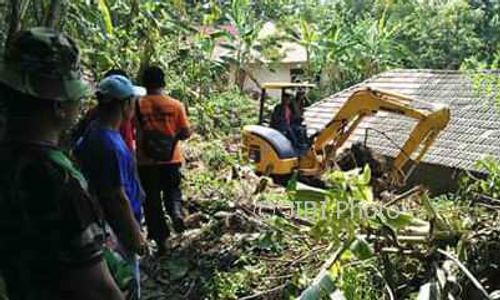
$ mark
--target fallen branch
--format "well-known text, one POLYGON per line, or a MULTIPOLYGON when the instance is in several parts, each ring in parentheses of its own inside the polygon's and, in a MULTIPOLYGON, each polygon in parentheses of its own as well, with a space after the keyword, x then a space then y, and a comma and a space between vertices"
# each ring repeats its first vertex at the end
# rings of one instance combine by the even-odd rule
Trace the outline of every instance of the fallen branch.
POLYGON ((303 291, 298 299, 309 299, 313 296, 319 296, 322 290, 327 290, 326 292, 329 294, 334 292, 335 287, 332 279, 328 272, 331 267, 342 255, 352 244, 353 240, 351 240, 344 243, 341 248, 337 249, 335 253, 322 265, 319 273, 315 277, 311 284, 307 289, 303 291))
POLYGON ((239 300, 246 300, 255 299, 281 290, 286 287, 288 283, 286 283, 281 285, 280 285, 271 289, 259 292, 252 295, 247 296, 239 298, 239 300))
POLYGON ((417 186, 407 191, 402 194, 398 195, 394 198, 390 200, 383 205, 384 207, 388 207, 402 200, 414 195, 419 195, 423 193, 424 191, 422 187, 421 186, 417 186))
MULTIPOLYGON (((429 235, 397 235, 397 241, 399 242, 413 244, 427 244, 432 241, 429 235)), ((433 236, 433 240, 446 241, 452 240, 456 239, 460 234, 452 231, 436 231, 433 236)), ((365 239, 371 242, 376 241, 393 241, 393 240, 384 236, 376 235, 371 235, 369 236, 365 234, 359 234, 358 236, 363 239, 365 239)))
POLYGON ((248 219, 259 225, 263 227, 270 227, 270 225, 260 220, 259 221, 258 215, 257 215, 251 210, 246 207, 241 205, 237 205, 237 209, 238 209, 246 214, 248 219))
POLYGON ((421 257, 423 254, 423 252, 418 250, 402 249, 403 248, 391 247, 384 247, 380 249, 380 252, 384 253, 397 254, 401 254, 405 255, 416 256, 421 257))
POLYGON ((384 282, 384 286, 386 290, 390 300, 395 300, 395 296, 393 290, 393 289, 389 284, 385 277, 383 275, 378 269, 371 265, 368 267, 373 270, 382 280, 384 282))
POLYGON ((500 210, 500 205, 491 205, 483 203, 477 203, 477 205, 491 210, 500 210))
POLYGON ((264 277, 262 278, 268 280, 272 280, 289 279, 291 278, 295 275, 291 274, 287 274, 286 275, 276 276, 272 276, 264 277))
POLYGON ((500 206, 500 200, 486 195, 485 194, 475 193, 474 192, 475 199, 473 200, 477 201, 494 206, 500 206))
POLYGON ((328 246, 324 245, 326 246, 321 246, 316 249, 314 249, 310 251, 301 257, 293 261, 290 265, 290 267, 292 267, 301 262, 307 259, 312 256, 317 254, 319 252, 327 248, 328 246))
POLYGON ((269 257, 262 255, 255 255, 254 257, 258 258, 265 261, 277 262, 286 263, 293 263, 294 261, 290 259, 285 259, 279 258, 269 257))
POLYGON ((194 289, 196 285, 196 281, 192 281, 187 292, 182 296, 184 300, 185 299, 190 299, 191 295, 192 296, 191 294, 194 289))
POLYGON ((438 253, 442 254, 443 255, 455 263, 464 273, 476 288, 478 291, 482 293, 484 298, 487 299, 491 299, 488 293, 482 285, 470 271, 455 257, 451 254, 441 249, 437 249, 438 253))

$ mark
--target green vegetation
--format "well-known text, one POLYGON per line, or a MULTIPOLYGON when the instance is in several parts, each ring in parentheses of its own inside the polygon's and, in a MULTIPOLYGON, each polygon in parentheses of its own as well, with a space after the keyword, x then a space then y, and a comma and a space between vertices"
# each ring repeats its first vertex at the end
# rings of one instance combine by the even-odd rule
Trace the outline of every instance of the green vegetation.
MULTIPOLYGON (((445 250, 461 260, 466 266, 491 292, 495 285, 495 264, 498 260, 498 207, 495 191, 498 172, 492 172, 492 176, 482 179, 471 177, 464 178, 464 186, 457 194, 432 198, 422 195, 409 196, 389 206, 374 200, 369 186, 370 176, 369 168, 360 173, 335 171, 326 176, 330 188, 325 190, 313 189, 301 184, 290 184, 287 193, 283 187, 275 186, 268 182, 267 188, 261 189, 266 179, 256 177, 243 164, 234 148, 234 139, 230 136, 214 143, 198 137, 191 140, 187 148, 188 164, 186 187, 192 212, 189 235, 173 237, 171 256, 165 258, 156 273, 147 271, 147 276, 159 277, 162 284, 152 284, 147 291, 153 295, 205 295, 211 299, 236 299, 263 293, 265 299, 284 299, 301 295, 302 299, 316 299, 314 286, 320 294, 325 291, 324 285, 315 285, 315 279, 322 267, 339 249, 343 249, 336 260, 328 265, 326 274, 335 289, 341 290, 348 299, 379 299, 392 294, 397 299, 413 299, 427 283, 437 279, 436 274, 444 271, 450 279, 444 285, 432 287, 443 293, 456 293, 456 287, 463 289, 462 300, 477 293, 469 278, 439 252, 445 250), (324 219, 321 211, 298 211, 292 216, 293 204, 285 198, 286 193, 291 201, 326 200, 324 219), (356 210, 353 218, 348 210, 337 216, 337 208, 348 202, 357 207, 371 206, 381 212, 377 218, 363 218, 356 210), (395 217, 388 212, 401 212, 395 217), (185 286, 191 287, 187 292, 185 286)), ((490 171, 499 168, 498 164, 485 160, 490 171)), ((150 267, 157 264, 149 261, 144 264, 150 267)))
POLYGON ((305 0, 257 1, 242 0, 224 1, 187 1, 89 0, 69 1, 65 0, 15 1, 1 0, 0 5, 1 26, 0 41, 3 46, 15 31, 29 26, 52 25, 74 36, 81 47, 88 74, 97 79, 105 71, 113 67, 123 68, 133 75, 150 63, 158 63, 168 70, 168 86, 172 93, 191 106, 195 106, 233 90, 233 84, 241 88, 246 79, 255 81, 250 65, 257 64, 271 68, 280 58, 280 41, 294 41, 305 47, 308 59, 304 66, 304 79, 313 80, 318 73, 328 79, 321 84, 323 95, 343 88, 388 68, 419 68, 458 69, 466 62, 468 66, 491 65, 498 57, 500 4, 495 1, 452 0, 446 1, 334 1, 305 0), (268 20, 277 25, 276 35, 259 38, 259 32, 268 20), (220 58, 213 54, 217 44, 228 52, 220 58))
MULTIPOLYGON (((457 257, 489 293, 497 288, 496 281, 499 244, 499 203, 496 197, 499 164, 491 161, 481 162, 492 172, 489 178, 466 177, 461 189, 455 194, 432 198, 417 193, 390 204, 374 200, 369 184, 370 174, 368 167, 362 173, 333 171, 325 177, 330 187, 324 190, 308 187, 302 184, 290 184, 287 189, 267 183, 267 188, 261 189, 266 179, 258 178, 244 167, 233 147, 235 141, 229 137, 215 143, 196 138, 192 140, 187 148, 189 162, 186 182, 193 213, 190 234, 172 238, 172 253, 160 264, 166 281, 161 285, 154 285, 148 292, 166 295, 187 295, 183 286, 191 285, 190 295, 206 295, 211 299, 235 299, 263 294, 264 299, 285 299, 299 296, 303 299, 316 299, 326 292, 341 291, 347 299, 379 299, 393 295, 395 299, 412 299, 431 290, 460 299, 472 299, 479 296, 478 291, 467 274, 441 252, 457 257), (324 212, 307 207, 293 214, 294 204, 303 201, 325 201, 324 212), (358 209, 370 207, 380 213, 374 218, 363 217, 360 210, 337 212, 345 205, 352 205, 358 209), (173 281, 168 269, 178 262, 180 257, 187 261, 182 263, 184 275, 173 281), (445 274, 447 279, 437 284, 440 274, 445 274), (326 272, 318 278, 322 267, 326 272)), ((150 262, 145 265, 156 265, 150 262)))

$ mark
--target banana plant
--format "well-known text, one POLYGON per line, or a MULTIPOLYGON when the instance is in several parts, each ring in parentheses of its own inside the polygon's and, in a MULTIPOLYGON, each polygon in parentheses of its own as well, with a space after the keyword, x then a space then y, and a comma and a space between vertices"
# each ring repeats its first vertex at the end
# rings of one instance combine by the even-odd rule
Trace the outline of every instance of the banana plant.
POLYGON ((354 29, 353 36, 358 43, 359 47, 357 52, 360 56, 360 61, 363 73, 368 77, 379 72, 388 67, 395 66, 399 63, 402 58, 406 58, 405 50, 403 46, 399 44, 395 38, 399 31, 405 30, 402 23, 392 22, 388 17, 385 10, 381 17, 377 19, 369 17, 359 22, 354 29))
POLYGON ((264 65, 266 64, 261 55, 262 50, 258 37, 263 25, 263 21, 256 19, 252 8, 248 0, 232 0, 229 8, 225 14, 223 20, 229 26, 235 29, 236 32, 228 32, 226 35, 227 42, 220 45, 229 52, 221 57, 223 61, 227 66, 234 67, 234 82, 242 92, 247 76, 259 87, 260 83, 254 77, 250 68, 250 64, 257 64, 264 65))
POLYGON ((333 18, 331 23, 326 25, 321 35, 322 37, 319 43, 322 55, 320 60, 321 66, 321 71, 328 79, 331 84, 334 91, 342 88, 349 76, 349 72, 352 72, 352 66, 349 59, 352 51, 356 44, 356 40, 352 38, 352 34, 345 22, 341 17, 333 18))
POLYGON ((314 75, 316 69, 315 64, 320 56, 321 47, 320 46, 320 41, 322 38, 320 34, 318 26, 314 23, 308 22, 305 18, 301 16, 299 20, 289 20, 288 23, 290 24, 286 29, 287 36, 291 41, 296 43, 304 47, 306 54, 305 76, 309 80, 313 79, 314 75))

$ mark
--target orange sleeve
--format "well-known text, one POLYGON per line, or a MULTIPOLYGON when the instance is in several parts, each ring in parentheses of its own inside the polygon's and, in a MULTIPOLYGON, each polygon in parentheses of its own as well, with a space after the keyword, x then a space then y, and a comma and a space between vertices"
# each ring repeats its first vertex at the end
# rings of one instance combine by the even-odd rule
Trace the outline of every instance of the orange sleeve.
POLYGON ((179 113, 177 118, 176 123, 177 128, 189 128, 190 126, 189 122, 184 105, 181 103, 179 103, 179 113))

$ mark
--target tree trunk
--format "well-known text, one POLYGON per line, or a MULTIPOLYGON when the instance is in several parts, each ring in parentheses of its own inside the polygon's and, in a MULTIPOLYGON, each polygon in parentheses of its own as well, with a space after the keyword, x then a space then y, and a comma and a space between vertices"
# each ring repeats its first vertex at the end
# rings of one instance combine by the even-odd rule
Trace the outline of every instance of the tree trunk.
POLYGON ((29 0, 10 0, 11 13, 10 15, 8 32, 5 43, 5 46, 8 46, 15 34, 21 30, 22 30, 22 22, 28 6, 29 6, 29 0))
POLYGON ((245 80, 246 80, 246 75, 247 75, 244 69, 243 68, 239 68, 236 70, 235 77, 235 83, 238 87, 241 92, 243 92, 245 80))
POLYGON ((305 47, 306 51, 306 57, 305 72, 307 80, 307 81, 311 81, 311 77, 312 77, 311 73, 310 58, 310 52, 309 47, 305 47))
POLYGON ((253 74, 251 71, 245 69, 246 76, 252 80, 259 90, 260 88, 261 90, 261 85, 257 79, 253 74))
POLYGON ((137 82, 142 82, 142 79, 143 73, 150 64, 152 55, 154 50, 153 47, 153 42, 151 42, 151 37, 147 37, 144 46, 141 56, 138 73, 136 78, 137 82))
POLYGON ((252 72, 247 69, 242 67, 235 70, 235 83, 238 87, 241 92, 245 91, 244 90, 245 84, 247 77, 255 84, 258 89, 261 89, 261 85, 260 83, 252 73, 252 72))
POLYGON ((43 22, 43 8, 43 4, 42 6, 43 1, 38 1, 40 2, 35 2, 31 7, 32 12, 31 12, 33 17, 36 21, 36 24, 42 24, 43 22))
POLYGON ((10 12, 11 10, 10 16, 8 32, 5 44, 5 49, 10 43, 10 42, 15 34, 19 31, 21 27, 20 12, 19 13, 20 8, 16 0, 11 0, 10 3, 10 12))
POLYGON ((56 26, 59 15, 60 9, 61 4, 62 0, 51 0, 50 3, 49 7, 45 16, 46 16, 44 22, 44 26, 53 28, 56 26))
POLYGON ((68 2, 67 2, 63 0, 60 5, 59 8, 57 20, 54 26, 54 28, 61 32, 63 31, 63 28, 65 24, 65 17, 67 13, 68 9, 68 2))

